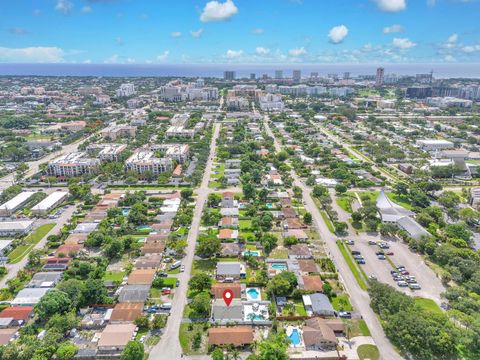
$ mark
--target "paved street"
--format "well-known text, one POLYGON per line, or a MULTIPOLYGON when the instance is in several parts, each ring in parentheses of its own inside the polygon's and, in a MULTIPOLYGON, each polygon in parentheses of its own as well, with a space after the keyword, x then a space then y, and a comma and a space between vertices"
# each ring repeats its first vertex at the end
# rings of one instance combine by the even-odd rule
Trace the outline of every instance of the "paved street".
MULTIPOLYGON (((62 146, 62 149, 49 154, 42 158, 38 160, 27 162, 25 163, 29 166, 29 170, 24 174, 23 178, 28 178, 34 175, 39 172, 39 165, 49 161, 59 156, 67 153, 74 152, 78 149, 79 145, 94 135, 90 135, 89 137, 82 139, 67 145, 62 146)), ((14 172, 0 178, 0 192, 13 185, 15 181, 16 173, 14 172)))
POLYGON ((149 358, 153 360, 169 360, 180 359, 182 355, 182 350, 179 341, 179 330, 183 315, 183 311, 187 298, 188 281, 190 277, 196 242, 199 232, 202 211, 210 192, 208 185, 216 149, 216 141, 219 135, 220 124, 215 124, 210 149, 210 154, 204 174, 200 188, 195 190, 197 195, 192 224, 187 239, 188 244, 186 250, 186 255, 182 261, 185 266, 185 271, 179 275, 180 285, 175 291, 174 297, 172 302, 173 306, 165 329, 160 341, 152 350, 149 358))
MULTIPOLYGON (((311 189, 305 185, 293 170, 291 174, 294 180, 294 185, 298 186, 302 189, 306 210, 312 214, 314 223, 325 243, 330 256, 335 263, 348 293, 350 294, 350 299, 355 309, 360 312, 362 316, 369 328, 372 336, 381 353, 382 359, 390 360, 403 359, 395 350, 390 342, 386 337, 384 333, 378 318, 370 307, 370 300, 368 294, 360 288, 343 257, 336 243, 337 237, 330 232, 321 215, 319 210, 310 195, 311 189)), ((268 117, 265 115, 264 122, 268 135, 274 138, 275 150, 280 151, 281 147, 270 128, 268 122, 268 117)))
MULTIPOLYGON (((71 206, 66 209, 59 218, 50 220, 36 220, 43 224, 56 222, 56 224, 36 245, 33 249, 42 249, 46 246, 48 236, 59 233, 64 224, 70 219, 73 213, 77 209, 76 204, 75 206, 71 206)), ((0 284, 0 289, 6 286, 7 281, 15 277, 19 271, 25 267, 28 262, 28 253, 20 262, 13 264, 7 264, 8 273, 5 277, 1 279, 0 284)))

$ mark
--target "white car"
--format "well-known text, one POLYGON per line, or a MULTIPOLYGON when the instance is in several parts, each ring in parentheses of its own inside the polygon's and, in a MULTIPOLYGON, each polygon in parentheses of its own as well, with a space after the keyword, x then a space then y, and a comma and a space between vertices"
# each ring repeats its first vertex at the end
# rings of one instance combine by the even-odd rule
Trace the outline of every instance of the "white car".
POLYGON ((408 285, 411 290, 420 290, 421 288, 421 286, 417 283, 412 283, 408 284, 408 285))
POLYGON ((185 271, 185 267, 183 264, 180 269, 180 272, 184 272, 185 271))
POLYGON ((398 281, 397 284, 399 287, 407 287, 408 285, 409 284, 405 281, 398 281))

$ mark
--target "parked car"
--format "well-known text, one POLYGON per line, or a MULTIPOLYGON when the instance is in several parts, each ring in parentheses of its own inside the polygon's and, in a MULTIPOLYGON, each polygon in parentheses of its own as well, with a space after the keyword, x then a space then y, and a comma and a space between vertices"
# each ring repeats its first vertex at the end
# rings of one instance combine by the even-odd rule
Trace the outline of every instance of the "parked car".
POLYGON ((369 276, 369 279, 372 280, 378 280, 377 276, 376 276, 372 274, 372 275, 369 276))
POLYGON ((407 287, 408 285, 408 283, 404 281, 398 281, 397 284, 399 287, 407 287))
POLYGON ((408 284, 408 285, 411 290, 420 290, 421 288, 421 286, 417 283, 412 283, 408 284))
POLYGON ((168 277, 168 274, 164 272, 161 272, 157 274, 159 275, 157 276, 162 277, 168 277))
POLYGON ((360 264, 365 264, 365 260, 363 258, 361 259, 356 259, 357 263, 360 264))
POLYGON ((163 310, 171 310, 172 306, 172 303, 164 303, 160 305, 160 309, 163 310))
POLYGON ((181 265, 180 272, 184 272, 185 270, 185 266, 183 265, 181 265))
POLYGON ((178 288, 180 284, 180 282, 177 278, 176 283, 176 287, 178 288))
POLYGON ((395 255, 394 254, 394 252, 387 252, 386 255, 391 256, 395 255))
POLYGON ((347 311, 340 311, 339 313, 339 317, 343 318, 347 318, 350 319, 352 316, 351 312, 347 311))
POLYGON ((360 251, 352 250, 351 253, 353 255, 360 255, 361 254, 360 251))
POLYGON ((355 244, 354 240, 347 240, 345 241, 347 245, 354 245, 355 244))
POLYGON ((377 255, 377 258, 380 260, 385 260, 386 259, 385 255, 381 254, 377 255))
POLYGON ((376 245, 376 242, 373 240, 369 240, 368 243, 370 245, 376 245))

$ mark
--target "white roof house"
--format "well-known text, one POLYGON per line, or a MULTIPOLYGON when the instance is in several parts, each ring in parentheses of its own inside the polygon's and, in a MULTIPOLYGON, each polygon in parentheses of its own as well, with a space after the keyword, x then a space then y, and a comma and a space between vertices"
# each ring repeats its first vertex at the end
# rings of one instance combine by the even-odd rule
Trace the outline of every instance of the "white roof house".
POLYGON ((36 193, 33 191, 25 191, 18 194, 13 198, 1 205, 0 206, 0 215, 5 216, 11 215, 13 213, 29 200, 31 196, 32 196, 36 193))
POLYGON ((55 191, 48 196, 39 203, 33 207, 32 208, 32 212, 35 213, 41 213, 49 211, 49 210, 57 205, 62 201, 69 195, 68 191, 55 191))
POLYGON ((0 235, 4 236, 13 235, 21 233, 25 233, 29 231, 32 227, 33 225, 33 221, 31 220, 20 220, 18 221, 12 221, 0 222, 0 235))
POLYGON ((51 289, 49 288, 24 288, 19 292, 15 298, 11 303, 12 306, 33 306, 37 304, 46 293, 51 289))

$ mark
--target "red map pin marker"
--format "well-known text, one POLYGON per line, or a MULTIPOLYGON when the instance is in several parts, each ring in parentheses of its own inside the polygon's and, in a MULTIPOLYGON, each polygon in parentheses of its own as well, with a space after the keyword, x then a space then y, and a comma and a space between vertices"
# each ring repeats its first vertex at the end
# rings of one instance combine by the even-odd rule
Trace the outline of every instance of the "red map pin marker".
POLYGON ((227 306, 229 306, 233 299, 233 293, 230 289, 226 289, 223 294, 223 298, 227 306))

